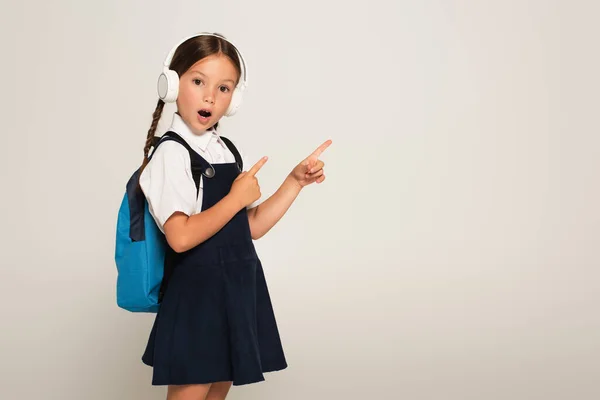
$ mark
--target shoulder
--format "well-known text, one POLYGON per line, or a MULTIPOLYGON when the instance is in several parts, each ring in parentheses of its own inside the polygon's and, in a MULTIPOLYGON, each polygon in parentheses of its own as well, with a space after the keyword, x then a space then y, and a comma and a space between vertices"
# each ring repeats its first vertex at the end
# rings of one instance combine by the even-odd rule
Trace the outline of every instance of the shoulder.
POLYGON ((239 141, 230 139, 230 140, 232 144, 237 150, 240 156, 242 164, 242 169, 247 171, 251 166, 250 163, 249 155, 248 154, 245 150, 244 146, 240 146, 239 141))
POLYGON ((152 155, 151 161, 155 159, 174 158, 185 156, 189 157, 189 153, 187 149, 181 144, 173 140, 166 140, 157 147, 152 155))
POLYGON ((172 140, 168 140, 160 144, 151 154, 151 158, 147 166, 151 168, 163 168, 166 166, 172 166, 174 167, 189 164, 190 158, 188 150, 182 145, 172 140))
POLYGON ((149 184, 149 180, 163 180, 170 176, 172 177, 178 175, 183 176, 188 175, 190 168, 190 158, 189 153, 185 147, 174 141, 169 140, 162 143, 151 154, 151 158, 142 172, 140 179, 141 183, 145 183, 149 184))
POLYGON ((217 136, 220 138, 222 142, 226 145, 228 144, 228 142, 230 143, 239 150, 240 150, 239 145, 237 141, 228 136, 222 135, 217 136))
POLYGON ((219 136, 220 138, 223 142, 226 148, 230 151, 231 151, 227 142, 228 141, 229 141, 231 145, 235 148, 242 158, 243 159, 245 160, 246 156, 246 154, 243 148, 236 139, 233 139, 228 136, 219 136))

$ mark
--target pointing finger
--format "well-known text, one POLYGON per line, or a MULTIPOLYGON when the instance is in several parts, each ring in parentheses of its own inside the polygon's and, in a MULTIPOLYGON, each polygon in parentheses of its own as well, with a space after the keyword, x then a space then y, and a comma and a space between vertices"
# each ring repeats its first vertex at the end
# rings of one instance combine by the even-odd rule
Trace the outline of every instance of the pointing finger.
POLYGON ((312 154, 313 155, 317 157, 318 157, 331 145, 332 141, 333 140, 327 140, 316 149, 312 154))
POLYGON ((266 162, 268 158, 268 157, 264 156, 266 157, 261 158, 248 172, 247 174, 253 176, 259 171, 266 162))

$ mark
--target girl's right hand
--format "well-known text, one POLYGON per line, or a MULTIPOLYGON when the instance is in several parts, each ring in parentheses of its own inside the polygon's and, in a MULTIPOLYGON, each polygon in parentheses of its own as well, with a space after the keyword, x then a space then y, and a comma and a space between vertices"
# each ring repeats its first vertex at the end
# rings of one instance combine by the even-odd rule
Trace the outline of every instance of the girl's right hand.
POLYGON ((241 207, 244 208, 256 201, 261 197, 260 187, 257 179, 255 175, 267 161, 267 157, 262 157, 249 171, 240 173, 233 183, 229 195, 238 201, 241 207))

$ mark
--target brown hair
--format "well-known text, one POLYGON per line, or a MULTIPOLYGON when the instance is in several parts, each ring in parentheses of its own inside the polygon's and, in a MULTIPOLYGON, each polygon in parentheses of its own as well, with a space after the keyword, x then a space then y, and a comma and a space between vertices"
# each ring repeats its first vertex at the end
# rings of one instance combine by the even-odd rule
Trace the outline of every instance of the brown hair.
MULTIPOLYGON (((170 64, 170 69, 176 71, 180 77, 193 65, 204 58, 213 55, 218 55, 222 54, 228 57, 233 63, 238 73, 238 80, 240 79, 241 71, 240 61, 234 46, 227 41, 221 34, 213 33, 219 37, 202 35, 191 38, 182 43, 177 49, 174 54, 170 64)), ((155 142, 155 132, 165 104, 160 98, 153 113, 150 129, 148 131, 146 141, 144 148, 144 157, 142 165, 140 169, 140 176, 148 161, 148 155, 155 142)), ((210 128, 217 129, 218 122, 210 128)))

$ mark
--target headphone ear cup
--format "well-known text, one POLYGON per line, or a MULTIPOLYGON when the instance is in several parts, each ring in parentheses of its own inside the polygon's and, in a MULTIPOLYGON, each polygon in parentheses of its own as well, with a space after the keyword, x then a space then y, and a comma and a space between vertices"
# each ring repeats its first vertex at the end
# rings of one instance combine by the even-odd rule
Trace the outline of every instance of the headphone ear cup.
POLYGON ((177 100, 179 84, 179 76, 175 71, 171 70, 166 70, 162 72, 158 79, 157 86, 158 95, 164 102, 169 103, 174 102, 177 100))
POLYGON ((234 90, 229 107, 225 113, 226 116, 231 116, 235 114, 238 110, 242 102, 242 92, 237 86, 234 90))

